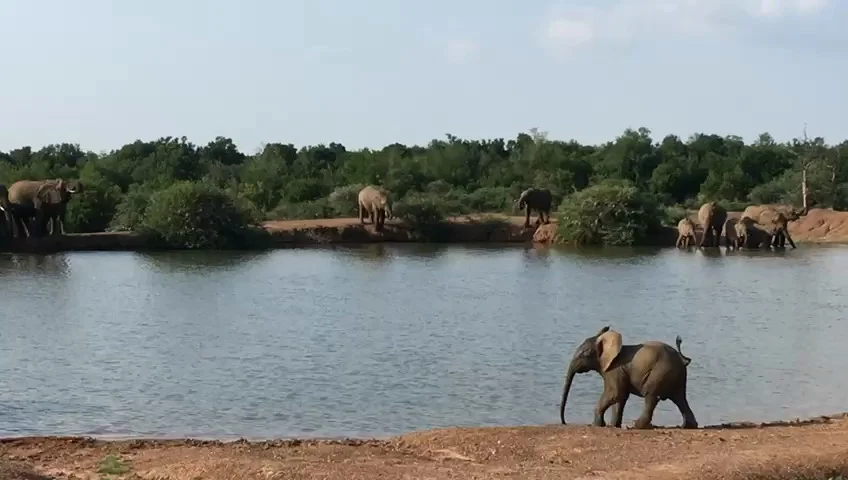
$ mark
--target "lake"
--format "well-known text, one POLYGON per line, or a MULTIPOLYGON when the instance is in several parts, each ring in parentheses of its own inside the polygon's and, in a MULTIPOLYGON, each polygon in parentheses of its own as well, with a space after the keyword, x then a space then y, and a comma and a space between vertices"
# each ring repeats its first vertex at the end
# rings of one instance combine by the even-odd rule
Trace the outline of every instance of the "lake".
MULTIPOLYGON (((701 425, 740 420, 765 421, 839 412, 846 409, 848 358, 843 349, 848 327, 843 315, 848 305, 848 248, 807 246, 781 252, 680 251, 675 249, 564 250, 490 246, 370 245, 361 247, 294 249, 257 253, 170 253, 85 252, 50 255, 0 255, 0 435, 182 436, 228 438, 383 436, 436 427, 559 423, 558 407, 566 367, 575 346, 606 324, 620 331, 628 344, 656 338, 673 345, 676 334, 683 337, 683 352, 694 360, 689 368, 689 401, 701 425)), ((603 382, 595 372, 576 377, 567 408, 568 423, 589 423, 603 382)), ((653 422, 677 426, 682 420, 672 402, 661 402, 653 422)), ((628 424, 641 413, 642 399, 631 396, 624 415, 628 424)))

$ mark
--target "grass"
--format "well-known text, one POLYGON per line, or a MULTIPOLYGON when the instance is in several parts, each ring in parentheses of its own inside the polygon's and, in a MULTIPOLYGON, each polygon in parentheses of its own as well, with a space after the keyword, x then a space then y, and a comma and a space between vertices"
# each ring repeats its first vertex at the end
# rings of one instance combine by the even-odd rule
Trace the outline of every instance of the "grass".
POLYGON ((109 455, 99 462, 97 472, 104 475, 121 475, 130 471, 130 466, 125 463, 118 457, 114 455, 109 455))

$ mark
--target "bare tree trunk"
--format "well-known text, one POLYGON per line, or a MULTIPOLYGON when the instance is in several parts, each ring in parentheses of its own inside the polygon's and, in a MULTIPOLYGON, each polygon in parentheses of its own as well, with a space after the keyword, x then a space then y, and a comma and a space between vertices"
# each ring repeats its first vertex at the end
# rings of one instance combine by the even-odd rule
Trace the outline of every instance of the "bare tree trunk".
POLYGON ((801 185, 802 195, 802 206, 805 212, 808 211, 808 196, 807 173, 807 169, 809 164, 805 162, 802 172, 802 181, 801 185))

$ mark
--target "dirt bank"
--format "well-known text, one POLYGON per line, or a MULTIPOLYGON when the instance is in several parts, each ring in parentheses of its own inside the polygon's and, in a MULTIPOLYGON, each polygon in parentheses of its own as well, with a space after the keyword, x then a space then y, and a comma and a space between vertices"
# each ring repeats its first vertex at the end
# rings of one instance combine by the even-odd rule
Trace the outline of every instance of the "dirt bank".
POLYGON ((111 471, 111 477, 184 480, 299 479, 379 480, 412 479, 566 479, 589 478, 622 479, 743 479, 760 478, 793 479, 803 475, 848 471, 848 421, 841 415, 830 418, 822 417, 804 425, 710 427, 697 430, 661 429, 642 431, 577 426, 557 426, 442 429, 409 434, 384 440, 356 440, 342 441, 298 440, 224 443, 189 440, 98 441, 76 437, 37 437, 0 440, 0 459, 30 466, 38 473, 62 478, 101 479, 111 471))
MULTIPOLYGON (((524 229, 522 216, 483 215, 470 215, 450 218, 437 228, 424 231, 390 221, 382 232, 377 232, 371 224, 362 225, 357 218, 346 218, 263 222, 262 227, 270 233, 275 247, 307 246, 327 244, 397 242, 420 242, 425 241, 455 243, 527 243, 534 242, 543 244, 560 243, 556 230, 556 218, 551 224, 524 229)), ((63 251, 106 251, 110 250, 139 251, 153 249, 151 242, 141 234, 128 232, 110 232, 106 233, 73 234, 59 237, 7 240, 0 250, 10 252, 30 252, 47 253, 63 251)), ((797 243, 848 243, 848 212, 835 211, 827 209, 812 209, 807 216, 789 224, 790 234, 797 243)), ((674 246, 677 237, 676 228, 668 227, 650 240, 649 244, 659 246, 674 246)), ((730 212, 730 216, 738 218, 742 212, 730 212)), ((697 214, 693 211, 689 215, 697 221, 697 214)), ((697 234, 699 238, 702 233, 699 227, 697 234)))

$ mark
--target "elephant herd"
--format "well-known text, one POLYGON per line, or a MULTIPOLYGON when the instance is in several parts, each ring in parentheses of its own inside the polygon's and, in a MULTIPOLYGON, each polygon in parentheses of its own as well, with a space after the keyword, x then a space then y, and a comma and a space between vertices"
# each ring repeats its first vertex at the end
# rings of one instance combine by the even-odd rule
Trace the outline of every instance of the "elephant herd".
MULTIPOLYGON (((365 217, 369 216, 371 222, 378 231, 382 230, 386 219, 391 219, 392 215, 390 194, 384 189, 373 185, 369 185, 360 190, 358 197, 358 211, 360 223, 365 225, 365 217)), ((531 211, 535 210, 538 215, 535 225, 549 224, 552 205, 552 195, 549 189, 531 187, 522 192, 517 201, 518 208, 525 211, 525 218, 524 227, 529 229, 531 211)))
MULTIPOLYGON (((776 204, 749 206, 745 209, 739 219, 729 218, 727 210, 715 202, 707 202, 699 209, 697 217, 704 232, 697 247, 719 247, 723 231, 727 249, 737 249, 746 248, 750 249, 765 248, 784 248, 787 240, 793 248, 797 248, 788 231, 788 223, 798 219, 807 213, 806 209, 798 210, 794 208, 776 204)), ((678 248, 688 248, 696 239, 696 224, 687 217, 678 222, 678 236, 676 244, 678 248)))
POLYGON ((0 208, 3 212, 3 218, 12 237, 40 237, 49 232, 53 235, 63 235, 67 203, 72 199, 72 195, 83 192, 82 184, 76 180, 49 179, 45 180, 20 180, 8 186, 0 185, 0 208))

